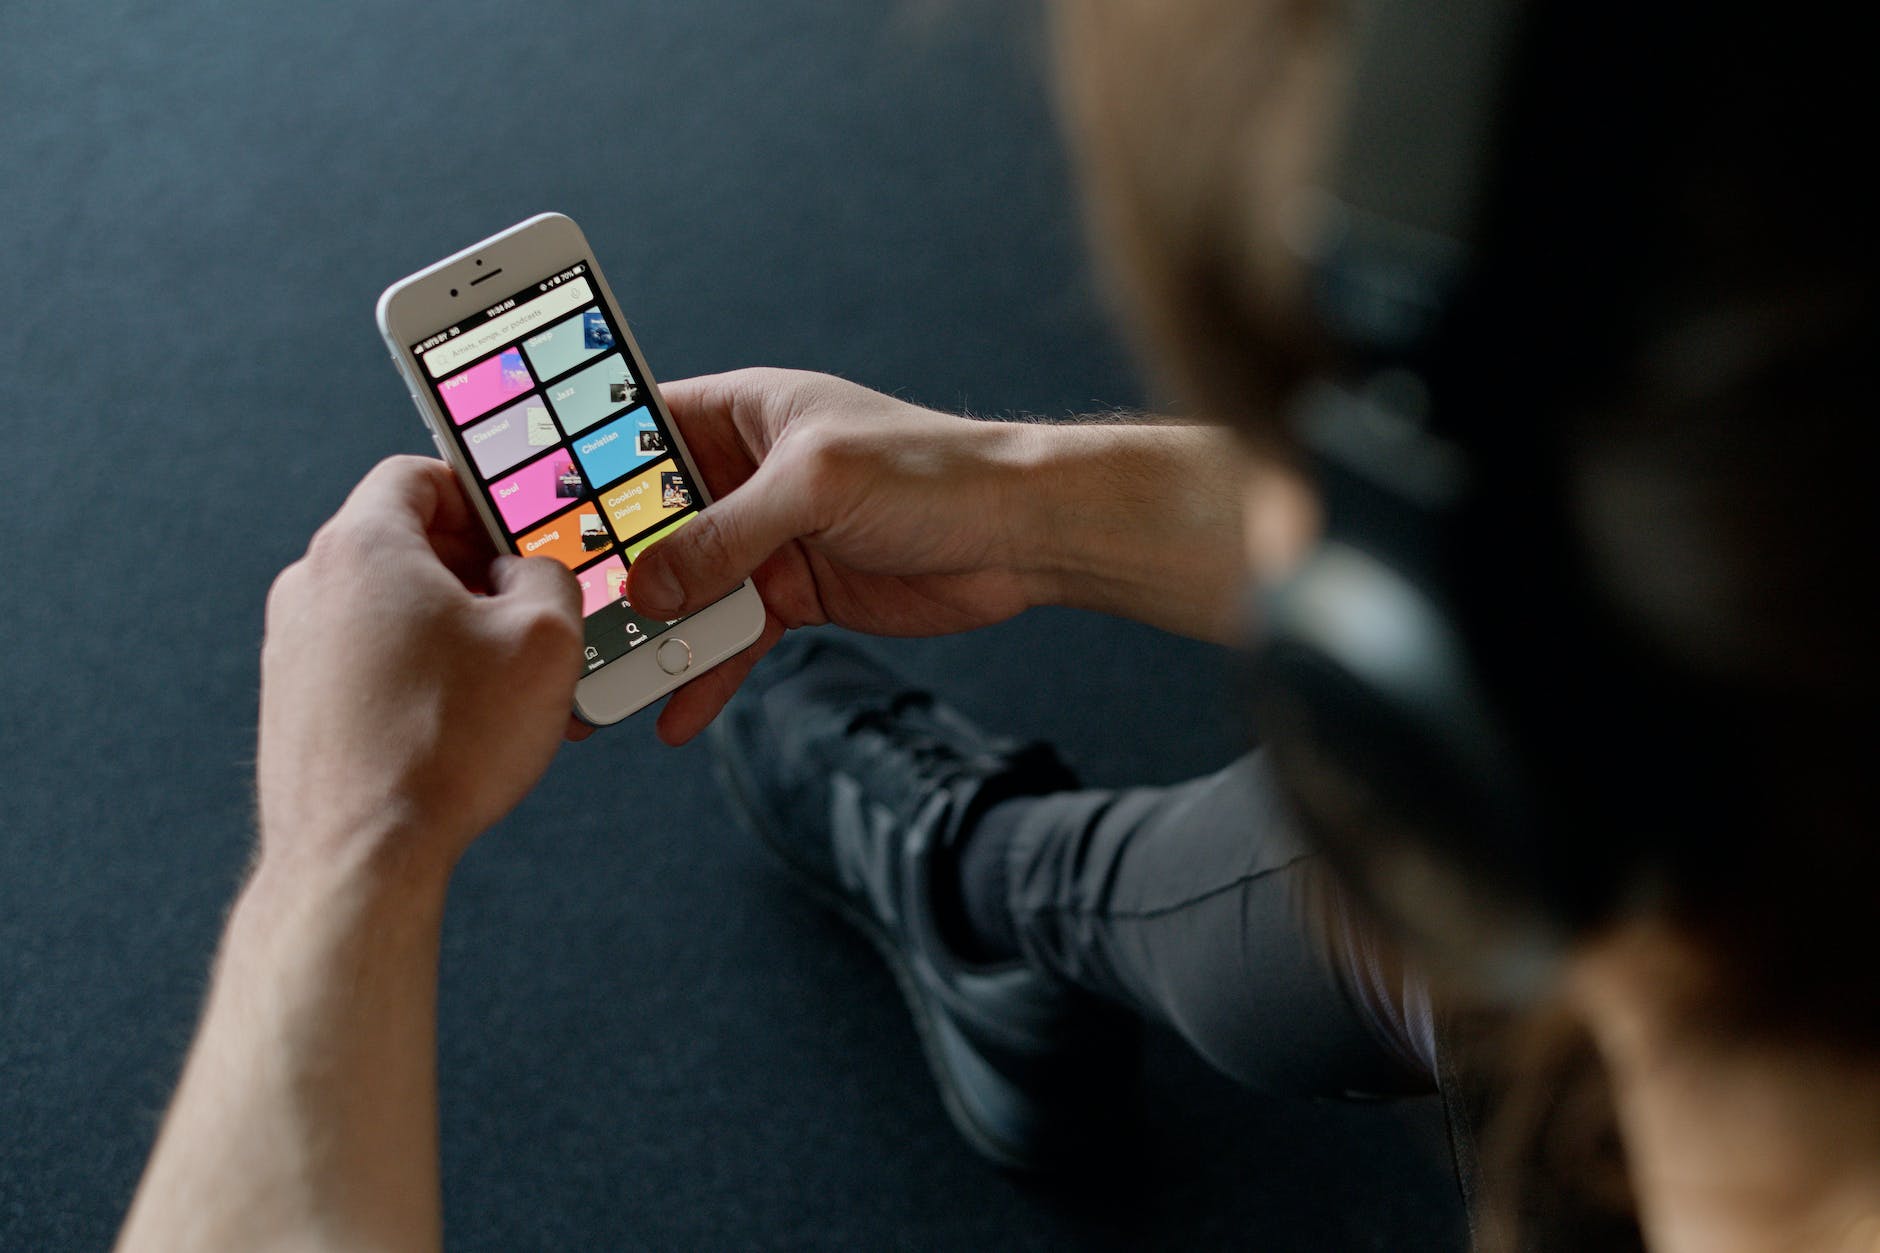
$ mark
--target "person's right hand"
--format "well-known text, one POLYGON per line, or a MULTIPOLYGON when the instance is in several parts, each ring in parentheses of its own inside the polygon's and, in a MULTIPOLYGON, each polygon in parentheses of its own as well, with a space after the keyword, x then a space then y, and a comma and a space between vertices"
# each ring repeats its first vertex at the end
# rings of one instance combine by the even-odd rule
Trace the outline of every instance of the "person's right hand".
POLYGON ((797 371, 754 369, 666 384, 661 391, 715 503, 643 555, 629 569, 627 596, 638 612, 666 620, 704 608, 753 576, 768 609, 767 627, 755 645, 676 692, 660 715, 657 731, 669 744, 683 744, 710 723, 759 659, 791 627, 829 623, 880 635, 919 636, 962 631, 1005 619, 1035 603, 1034 590, 1018 559, 1028 546, 1022 530, 1027 427, 941 415, 833 377, 797 371))

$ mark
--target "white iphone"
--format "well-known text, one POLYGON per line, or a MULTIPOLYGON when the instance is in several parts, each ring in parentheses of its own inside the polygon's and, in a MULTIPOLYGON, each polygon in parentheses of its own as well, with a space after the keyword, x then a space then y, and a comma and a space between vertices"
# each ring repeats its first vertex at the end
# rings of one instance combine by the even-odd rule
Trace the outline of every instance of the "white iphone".
POLYGON ((581 589, 586 670, 576 689, 575 713, 593 725, 616 722, 751 645, 764 627, 765 609, 749 580, 712 606, 671 623, 638 615, 622 594, 628 568, 643 550, 685 524, 709 503, 695 466, 667 411, 581 229, 564 215, 543 213, 390 285, 377 304, 378 325, 428 430, 501 551, 554 558, 573 570, 581 589))

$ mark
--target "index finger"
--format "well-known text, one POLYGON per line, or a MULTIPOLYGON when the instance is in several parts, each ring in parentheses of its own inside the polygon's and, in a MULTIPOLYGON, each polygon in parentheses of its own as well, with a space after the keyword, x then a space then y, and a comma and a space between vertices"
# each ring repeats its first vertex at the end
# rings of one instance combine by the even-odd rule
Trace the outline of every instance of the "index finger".
POLYGON ((488 535, 468 501, 453 471, 440 460, 422 456, 401 455, 382 460, 357 484, 328 525, 368 533, 374 544, 415 551, 422 544, 471 590, 483 590, 494 549, 488 535))
POLYGON ((383 530, 388 541, 414 540, 429 545, 428 535, 436 525, 452 531, 459 520, 449 516, 452 510, 467 516, 469 507, 456 487, 453 473, 438 460, 414 455, 399 455, 386 458, 373 467, 350 492, 331 521, 344 526, 363 526, 383 530))
POLYGON ((807 408, 829 400, 831 387, 861 390, 828 376, 793 370, 758 366, 661 385, 661 393, 688 448, 693 452, 712 494, 723 495, 744 481, 767 454, 784 428, 807 408))
POLYGON ((748 479, 759 459, 734 420, 737 392, 732 383, 736 376, 730 373, 686 379, 659 385, 661 396, 684 443, 700 473, 705 489, 713 496, 725 495, 748 479))

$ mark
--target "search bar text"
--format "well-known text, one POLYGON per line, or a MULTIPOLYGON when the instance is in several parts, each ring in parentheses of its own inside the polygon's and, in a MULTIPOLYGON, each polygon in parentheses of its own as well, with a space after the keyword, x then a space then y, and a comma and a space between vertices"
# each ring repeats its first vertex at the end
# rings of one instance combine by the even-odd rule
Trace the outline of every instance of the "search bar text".
POLYGON ((593 292, 587 280, 583 276, 553 289, 463 335, 450 339, 425 353, 422 359, 432 379, 440 378, 465 362, 480 356, 536 327, 592 302, 593 292))

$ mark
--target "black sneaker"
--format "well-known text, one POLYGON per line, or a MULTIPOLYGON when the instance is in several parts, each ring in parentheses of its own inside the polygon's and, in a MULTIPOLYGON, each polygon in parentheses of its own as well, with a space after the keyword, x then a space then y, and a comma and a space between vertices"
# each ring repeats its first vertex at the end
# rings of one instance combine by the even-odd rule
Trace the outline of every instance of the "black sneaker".
POLYGON ((1114 1147, 1114 1133, 1133 1105, 1141 1028, 1135 1018, 1019 961, 983 966, 960 959, 943 942, 934 909, 934 870, 980 813, 1001 798, 1066 790, 1076 782, 1049 747, 995 740, 926 692, 913 691, 853 646, 793 635, 756 670, 711 729, 716 761, 735 813, 763 839, 810 892, 863 932, 889 963, 914 1019, 950 1118, 975 1148, 1000 1165, 1024 1170, 1076 1164, 1088 1153, 1114 1147))

